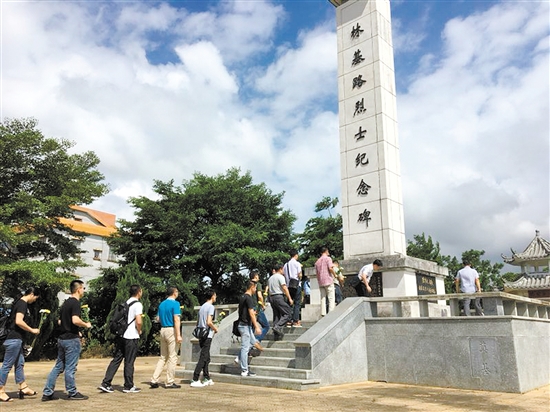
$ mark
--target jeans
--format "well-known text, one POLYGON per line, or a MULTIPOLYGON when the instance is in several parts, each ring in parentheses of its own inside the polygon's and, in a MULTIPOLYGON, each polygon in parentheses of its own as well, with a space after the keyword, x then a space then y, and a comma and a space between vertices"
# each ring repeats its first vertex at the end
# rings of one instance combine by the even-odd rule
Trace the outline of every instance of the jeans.
POLYGON ((160 333, 160 357, 152 377, 151 383, 158 383, 160 376, 165 365, 167 365, 166 376, 166 384, 169 385, 175 382, 175 372, 177 361, 177 356, 176 339, 174 327, 162 327, 160 333))
POLYGON ((70 396, 74 395, 77 391, 75 380, 75 376, 81 349, 80 339, 77 338, 73 339, 65 339, 67 340, 58 339, 58 354, 56 362, 47 379, 43 392, 44 395, 48 396, 53 395, 57 378, 60 374, 64 372, 65 380, 65 387, 68 394, 70 396))
POLYGON ((207 380, 211 378, 210 377, 208 368, 210 361, 210 349, 212 338, 207 338, 199 341, 200 348, 201 348, 199 360, 195 368, 193 376, 193 381, 198 381, 202 370, 203 374, 203 378, 207 380))
POLYGON ((343 298, 343 296, 340 285, 336 284, 334 284, 335 288, 335 304, 337 305, 342 302, 343 298))
POLYGON ((248 355, 249 351, 253 348, 256 341, 253 331, 252 327, 248 325, 239 322, 238 329, 241 335, 241 348, 239 356, 240 360, 241 371, 248 371, 248 355))
POLYGON ((292 322, 298 322, 300 319, 301 301, 302 289, 299 285, 297 288, 289 288, 289 293, 293 300, 292 313, 292 319, 291 317, 292 322))
POLYGON ((25 363, 22 349, 23 347, 23 342, 19 339, 6 339, 3 345, 5 349, 4 360, 0 372, 0 388, 6 385, 8 375, 12 367, 15 366, 15 380, 17 384, 19 384, 25 381, 24 370, 24 363, 25 363))
POLYGON ((262 331, 263 332, 259 335, 255 335, 256 339, 261 342, 265 337, 269 330, 270 326, 266 316, 264 310, 260 310, 257 315, 257 322, 261 325, 262 331))
POLYGON ((124 361, 124 389, 131 389, 134 385, 133 379, 134 371, 134 365, 138 350, 138 339, 126 339, 118 337, 115 342, 115 346, 116 348, 114 356, 108 367, 102 382, 102 385, 107 386, 111 386, 112 381, 123 359, 124 361))
POLYGON ((321 315, 324 316, 329 312, 333 311, 335 307, 335 300, 334 283, 324 286, 320 286, 321 298, 321 315), (327 309, 327 297, 328 299, 328 312, 327 309))

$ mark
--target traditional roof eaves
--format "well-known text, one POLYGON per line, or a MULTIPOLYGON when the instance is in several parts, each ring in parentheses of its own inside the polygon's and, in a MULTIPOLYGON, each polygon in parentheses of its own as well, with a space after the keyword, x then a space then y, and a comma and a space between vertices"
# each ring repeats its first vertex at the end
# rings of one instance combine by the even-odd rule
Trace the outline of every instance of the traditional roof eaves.
POLYGON ((505 289, 523 289, 521 290, 530 289, 546 289, 550 288, 550 273, 533 273, 531 274, 525 274, 519 279, 514 282, 504 282, 505 289))
POLYGON ((536 234, 534 238, 523 252, 517 253, 512 249, 512 256, 508 257, 502 254, 502 257, 505 263, 514 265, 518 265, 525 262, 531 262, 541 260, 544 262, 546 260, 550 260, 550 242, 545 239, 541 237, 538 230, 536 230, 536 234))

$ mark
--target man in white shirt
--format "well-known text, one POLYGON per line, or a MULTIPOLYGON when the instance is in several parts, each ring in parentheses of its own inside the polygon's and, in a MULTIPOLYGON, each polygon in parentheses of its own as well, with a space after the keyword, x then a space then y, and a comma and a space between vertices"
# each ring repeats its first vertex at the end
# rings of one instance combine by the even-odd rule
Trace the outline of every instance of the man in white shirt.
POLYGON ((133 379, 134 371, 134 364, 137 356, 139 339, 142 332, 142 320, 143 306, 139 301, 142 295, 142 290, 140 286, 133 284, 130 288, 130 298, 125 302, 129 305, 128 314, 128 326, 122 338, 117 337, 115 343, 116 348, 114 356, 107 369, 102 382, 98 389, 107 393, 112 393, 114 390, 111 383, 123 359, 124 361, 124 393, 136 393, 141 392, 139 388, 135 387, 133 379))
POLYGON ((284 265, 283 269, 287 286, 293 301, 291 316, 291 325, 295 327, 301 327, 300 316, 302 287, 301 289, 302 266, 298 261, 298 252, 295 250, 290 250, 290 260, 284 265))
MULTIPOLYGON (((463 260, 463 268, 457 272, 455 279, 456 290, 459 294, 459 286, 462 293, 472 293, 481 292, 481 289, 478 272, 472 268, 470 262, 466 260, 463 260)), ((465 298, 463 301, 463 307, 465 316, 471 316, 470 307, 471 298, 465 298)), ((474 300, 475 312, 477 316, 484 316, 479 297, 474 300)))
POLYGON ((370 286, 370 280, 374 272, 379 271, 383 265, 382 261, 378 259, 375 259, 372 264, 367 264, 361 268, 358 274, 359 282, 356 289, 358 296, 371 296, 372 289, 370 286))

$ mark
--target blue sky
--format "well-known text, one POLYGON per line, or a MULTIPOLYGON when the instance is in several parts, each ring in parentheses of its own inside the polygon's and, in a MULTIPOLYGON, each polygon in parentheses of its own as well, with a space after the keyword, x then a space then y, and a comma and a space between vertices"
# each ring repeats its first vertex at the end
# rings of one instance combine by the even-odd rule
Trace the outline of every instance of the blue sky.
MULTIPOLYGON (((1 118, 36 117, 45 135, 76 141, 75 151, 94 150, 112 191, 91 206, 130 220, 133 214, 126 201, 131 196, 152 196, 153 179, 181 181, 191 178, 194 171, 218 175, 234 165, 250 171, 257 182, 264 182, 275 192, 285 191, 284 204, 298 216, 297 231, 314 215, 314 206, 323 196, 340 197, 340 188, 335 21, 335 9, 328 1, 151 1, 25 2, 1 0, 1 118)), ((497 263, 510 247, 522 251, 539 229, 543 237, 549 239, 549 3, 545 1, 393 1, 392 14, 406 237, 425 232, 441 243, 443 254, 458 255, 469 248, 486 250, 486 256, 497 263)))

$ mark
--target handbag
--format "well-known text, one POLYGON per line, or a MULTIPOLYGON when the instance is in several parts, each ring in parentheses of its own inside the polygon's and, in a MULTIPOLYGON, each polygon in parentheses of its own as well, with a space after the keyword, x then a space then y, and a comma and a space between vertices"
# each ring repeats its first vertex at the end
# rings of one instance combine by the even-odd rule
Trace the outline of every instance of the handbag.
POLYGON ((201 340, 207 339, 209 334, 209 328, 197 327, 199 326, 195 327, 192 333, 193 336, 198 339, 201 340))
POLYGON ((238 319, 233 322, 232 331, 233 335, 240 337, 241 336, 240 332, 238 328, 239 323, 239 319, 238 319))
POLYGON ((297 279, 290 279, 288 288, 297 289, 299 285, 299 280, 297 279))

